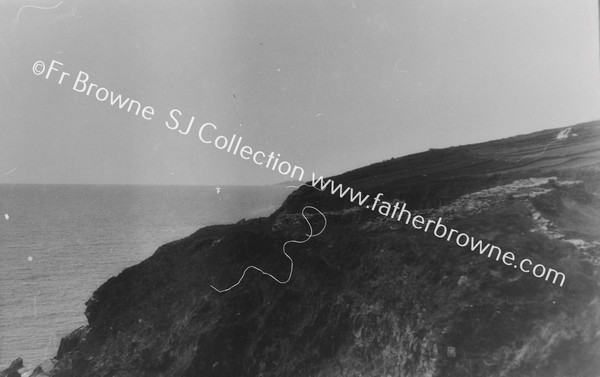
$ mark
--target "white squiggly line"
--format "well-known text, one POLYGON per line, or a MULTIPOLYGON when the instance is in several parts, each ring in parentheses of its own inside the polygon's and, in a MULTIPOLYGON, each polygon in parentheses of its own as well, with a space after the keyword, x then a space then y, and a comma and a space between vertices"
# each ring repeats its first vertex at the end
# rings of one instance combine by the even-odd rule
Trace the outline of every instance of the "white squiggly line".
POLYGON ((80 16, 76 13, 76 11, 74 7, 71 7, 70 10, 71 10, 71 14, 74 18, 79 19, 82 17, 80 16))
POLYGON ((20 23, 20 19, 19 17, 22 10, 27 8, 31 8, 45 10, 49 10, 54 9, 58 7, 62 4, 62 0, 60 2, 54 6, 50 7, 44 7, 33 5, 25 5, 20 8, 17 14, 17 22, 20 23))
POLYGON ((515 162, 518 162, 526 158, 533 158, 538 157, 543 155, 548 147, 552 144, 563 140, 554 140, 546 145, 544 149, 539 153, 534 155, 530 155, 522 157, 515 162))
POLYGON ((305 206, 302 210, 301 214, 307 223, 310 229, 310 234, 306 234, 307 238, 304 240, 299 241, 297 240, 289 240, 284 243, 282 248, 283 250, 283 254, 289 259, 291 264, 288 279, 281 281, 271 274, 266 272, 259 268, 252 265, 247 267, 243 272, 240 278, 237 283, 226 289, 220 290, 212 285, 209 286, 219 293, 226 292, 234 288, 240 284, 244 278, 248 270, 253 269, 258 271, 265 275, 269 276, 278 283, 283 285, 288 283, 291 279, 293 272, 293 265, 294 267, 293 259, 287 254, 286 249, 287 244, 292 243, 302 244, 306 242, 312 238, 320 235, 325 229, 327 225, 327 219, 323 213, 318 209, 312 206, 305 206), (313 235, 313 230, 312 226, 310 222, 304 212, 308 208, 314 209, 316 211, 324 218, 325 222, 322 229, 317 233, 313 235))
POLYGON ((560 131, 556 136, 556 140, 554 140, 547 144, 544 149, 540 153, 533 155, 529 155, 522 157, 515 162, 517 162, 521 161, 523 159, 528 158, 532 158, 542 156, 550 145, 557 142, 563 141, 571 137, 576 136, 578 135, 576 134, 571 134, 572 130, 572 127, 569 127, 560 131))
POLYGON ((11 170, 5 173, 4 174, 4 175, 8 175, 15 171, 17 169, 16 167, 11 170))

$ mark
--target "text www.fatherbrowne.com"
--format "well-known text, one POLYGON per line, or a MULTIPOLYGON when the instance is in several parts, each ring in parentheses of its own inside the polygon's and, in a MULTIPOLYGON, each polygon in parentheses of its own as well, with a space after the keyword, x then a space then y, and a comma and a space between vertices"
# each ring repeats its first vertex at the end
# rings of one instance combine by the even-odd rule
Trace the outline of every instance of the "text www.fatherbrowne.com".
POLYGON ((402 207, 398 202, 392 204, 381 199, 382 193, 377 194, 365 207, 370 198, 370 194, 365 194, 350 187, 345 187, 341 184, 336 184, 330 179, 325 179, 321 176, 317 178, 313 172, 312 177, 312 186, 321 191, 330 191, 332 195, 337 195, 341 198, 347 197, 351 203, 355 203, 373 211, 378 210, 379 214, 400 221, 404 221, 406 225, 410 224, 413 228, 427 232, 431 229, 436 237, 450 241, 454 241, 458 246, 467 248, 482 255, 487 252, 487 257, 503 263, 507 266, 512 266, 526 273, 530 273, 537 278, 542 278, 555 284, 560 281, 559 285, 562 287, 566 279, 565 274, 541 264, 534 265, 530 259, 523 259, 515 263, 516 256, 511 252, 503 252, 500 247, 484 242, 457 230, 451 229, 442 223, 441 216, 437 220, 426 219, 422 216, 412 214, 406 207, 406 203, 402 203, 402 207))
MULTIPOLYGON (((481 254, 487 253, 488 258, 495 256, 496 260, 525 272, 533 274, 537 278, 544 278, 548 282, 552 277, 552 283, 556 285, 559 278, 562 287, 566 278, 564 274, 541 264, 534 265, 530 259, 523 259, 518 263, 513 263, 516 258, 512 252, 504 252, 498 247, 488 243, 484 246, 481 240, 477 241, 472 237, 453 229, 449 229, 441 223, 442 219, 430 220, 418 215, 414 215, 406 209, 405 202, 401 208, 397 202, 393 205, 380 199, 383 195, 379 193, 372 200, 371 204, 364 206, 371 196, 344 186, 340 184, 336 184, 330 179, 325 180, 321 175, 318 179, 312 172, 312 186, 321 191, 329 189, 332 195, 337 195, 341 198, 347 197, 350 201, 373 211, 377 209, 380 214, 406 223, 417 229, 427 232, 432 229, 435 236, 450 241, 454 238, 454 242, 461 247, 470 247, 472 251, 477 251, 481 254)), ((48 80, 52 77, 60 85, 72 81, 72 90, 97 99, 119 109, 140 117, 147 121, 154 120, 156 110, 151 106, 143 105, 138 101, 121 95, 90 81, 90 75, 80 70, 74 79, 69 72, 63 70, 63 63, 54 60, 47 66, 41 59, 33 64, 33 73, 48 80)), ((270 169, 290 178, 303 182, 304 168, 279 159, 280 154, 275 152, 267 153, 247 145, 241 146, 242 138, 234 134, 230 137, 216 134, 218 127, 212 123, 203 123, 198 130, 198 138, 204 144, 211 144, 216 148, 236 155, 238 151, 241 158, 250 161, 259 166, 270 169)), ((179 119, 183 114, 179 109, 172 109, 169 113, 170 119, 164 123, 169 130, 176 130, 183 135, 189 135, 194 125, 195 116, 190 117, 188 124, 180 129, 179 119)))

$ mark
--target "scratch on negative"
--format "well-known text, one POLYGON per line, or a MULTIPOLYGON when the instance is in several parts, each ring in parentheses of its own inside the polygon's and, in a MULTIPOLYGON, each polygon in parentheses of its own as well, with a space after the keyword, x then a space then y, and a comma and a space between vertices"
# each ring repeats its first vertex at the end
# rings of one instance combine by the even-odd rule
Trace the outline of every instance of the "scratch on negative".
POLYGON ((533 158, 542 156, 550 145, 559 141, 562 141, 560 140, 554 140, 546 145, 544 149, 539 153, 537 154, 524 156, 518 159, 516 162, 518 162, 526 158, 533 158))
POLYGON ((49 10, 54 9, 58 7, 62 4, 62 0, 60 2, 54 6, 50 7, 44 7, 33 5, 25 5, 20 8, 17 14, 17 22, 21 23, 20 22, 20 18, 19 18, 21 11, 27 8, 31 8, 45 10, 49 10))
POLYGON ((285 280, 280 280, 271 274, 266 272, 261 269, 257 267, 252 265, 247 267, 243 272, 238 282, 226 289, 220 290, 212 285, 210 285, 211 288, 220 293, 226 292, 234 288, 240 284, 244 278, 248 270, 252 269, 256 270, 260 272, 264 275, 267 275, 278 283, 283 285, 288 283, 291 279, 293 272, 293 259, 287 254, 286 250, 286 246, 290 243, 294 243, 301 244, 306 242, 312 238, 320 235, 325 229, 327 225, 327 220, 324 214, 318 209, 314 207, 310 206, 305 206, 301 212, 302 216, 308 224, 310 230, 310 234, 306 234, 307 238, 303 240, 289 240, 284 243, 282 249, 283 249, 283 253, 290 261, 290 270, 288 278, 285 280), (304 213, 307 208, 310 208, 316 211, 324 218, 325 222, 322 229, 317 233, 313 235, 313 230, 312 226, 310 222, 304 213))

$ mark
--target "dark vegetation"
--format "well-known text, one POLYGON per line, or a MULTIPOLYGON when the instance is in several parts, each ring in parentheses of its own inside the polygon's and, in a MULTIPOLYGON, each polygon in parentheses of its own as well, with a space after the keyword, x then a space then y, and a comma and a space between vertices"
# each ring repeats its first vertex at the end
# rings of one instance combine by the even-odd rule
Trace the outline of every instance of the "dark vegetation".
MULTIPOLYGON (((145 376, 295 376, 461 376, 598 376, 600 369, 600 299, 598 286, 600 247, 584 248, 564 240, 600 241, 599 157, 600 125, 586 124, 573 127, 577 136, 555 144, 539 159, 521 157, 539 152, 560 130, 551 130, 488 143, 430 151, 382 162, 334 177, 334 181, 371 193, 384 192, 386 200, 404 199, 412 209, 436 208, 450 203, 463 195, 533 177, 558 177, 545 186, 550 192, 526 199, 508 195, 492 207, 450 219, 448 225, 534 261, 564 272, 568 280, 562 288, 443 240, 401 224, 381 220, 381 216, 366 210, 347 211, 349 203, 304 186, 289 196, 281 208, 270 217, 205 228, 184 239, 160 247, 152 257, 105 282, 87 303, 89 325, 64 338, 57 356, 59 362, 51 374, 56 377, 145 376), (253 270, 240 286, 221 295, 209 286, 227 287, 236 282, 244 268, 252 264, 285 279, 290 265, 281 252, 281 245, 288 239, 304 239, 308 228, 298 213, 307 204, 327 212, 328 226, 324 234, 301 245, 288 246, 296 267, 291 282, 283 286, 253 270), (541 214, 563 238, 553 238, 549 232, 534 231, 537 225, 532 210, 541 214), (582 181, 574 185, 560 184, 570 180, 582 181)), ((321 218, 313 216, 313 229, 321 229, 321 218)))

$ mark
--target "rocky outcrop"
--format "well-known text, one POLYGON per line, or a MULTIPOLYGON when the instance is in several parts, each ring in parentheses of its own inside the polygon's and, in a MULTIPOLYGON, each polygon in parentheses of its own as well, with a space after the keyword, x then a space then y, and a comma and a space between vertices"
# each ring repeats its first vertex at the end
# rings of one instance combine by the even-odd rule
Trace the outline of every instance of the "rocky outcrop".
POLYGON ((36 367, 31 372, 31 374, 23 374, 22 377, 48 377, 51 375, 52 371, 53 370, 56 363, 56 360, 52 359, 53 360, 46 360, 41 364, 36 367))
POLYGON ((0 377, 21 377, 21 373, 18 372, 23 368, 23 359, 20 358, 13 360, 9 367, 4 370, 0 373, 0 377))
POLYGON ((57 353, 56 358, 60 359, 66 354, 72 351, 80 342, 84 341, 86 336, 89 329, 88 327, 81 327, 74 331, 70 334, 63 338, 61 340, 57 353))
MULTIPOLYGON (((600 266, 593 261, 599 256, 600 230, 600 159, 600 130, 595 123, 573 126, 570 131, 552 130, 483 144, 430 151, 376 164, 334 177, 335 182, 408 203, 413 211, 429 216, 442 216, 449 226, 566 273, 567 281, 563 288, 369 211, 305 186, 294 192, 272 216, 202 229, 188 237, 160 247, 153 256, 104 283, 85 305, 89 325, 63 339, 51 377, 250 376, 274 377, 489 376, 595 376, 600 368, 600 266), (281 252, 285 241, 305 239, 309 229, 300 212, 306 204, 319 208, 327 216, 327 231, 303 244, 290 244, 286 250, 294 261, 293 277, 285 286, 251 269, 238 287, 221 294, 210 287, 228 287, 239 280, 243 270, 252 264, 284 280, 290 271, 290 262, 281 252)), ((322 228, 323 219, 317 215, 308 217, 314 229, 322 228)))

